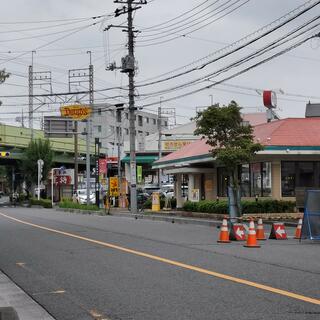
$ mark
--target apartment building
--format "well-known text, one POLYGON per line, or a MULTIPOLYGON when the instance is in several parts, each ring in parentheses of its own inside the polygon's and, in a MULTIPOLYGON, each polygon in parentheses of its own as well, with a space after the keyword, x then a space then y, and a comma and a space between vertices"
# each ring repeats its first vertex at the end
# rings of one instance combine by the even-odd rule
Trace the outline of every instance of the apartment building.
MULTIPOLYGON (((107 149, 108 156, 117 156, 117 148, 118 140, 120 139, 121 146, 125 141, 129 141, 129 112, 126 107, 120 114, 116 112, 116 106, 105 104, 95 104, 93 110, 91 121, 91 135, 92 139, 99 138, 102 146, 107 149)), ((137 110, 135 116, 136 140, 136 147, 137 151, 144 150, 145 138, 151 134, 158 132, 158 115, 154 113, 137 110)), ((168 127, 168 118, 162 118, 161 120, 163 129, 168 127)), ((85 131, 86 127, 86 122, 79 122, 79 130, 85 131)))

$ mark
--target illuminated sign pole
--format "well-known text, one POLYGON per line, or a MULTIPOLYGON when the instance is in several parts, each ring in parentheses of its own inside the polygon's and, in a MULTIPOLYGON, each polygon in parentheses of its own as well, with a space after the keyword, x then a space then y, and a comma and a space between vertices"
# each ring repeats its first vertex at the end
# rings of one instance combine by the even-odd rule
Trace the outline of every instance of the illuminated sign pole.
MULTIPOLYGON (((78 104, 74 105, 65 106, 60 108, 61 116, 71 118, 76 121, 81 120, 86 120, 86 175, 86 181, 87 187, 86 185, 87 193, 87 205, 91 204, 90 203, 90 124, 89 119, 91 115, 92 111, 91 107, 78 104)), ((78 180, 78 177, 74 178, 78 180)))

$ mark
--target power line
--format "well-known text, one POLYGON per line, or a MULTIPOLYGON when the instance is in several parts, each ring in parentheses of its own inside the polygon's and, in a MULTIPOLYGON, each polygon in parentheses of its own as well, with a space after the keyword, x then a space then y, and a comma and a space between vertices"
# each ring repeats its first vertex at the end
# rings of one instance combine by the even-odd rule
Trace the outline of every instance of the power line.
POLYGON ((314 22, 320 18, 320 16, 318 16, 289 32, 283 36, 275 40, 258 50, 251 54, 247 55, 247 56, 236 61, 214 72, 212 72, 196 79, 174 87, 147 94, 140 94, 140 96, 153 96, 163 94, 172 91, 180 89, 196 84, 205 80, 209 77, 217 76, 223 73, 228 71, 232 68, 239 66, 242 64, 260 56, 288 42, 293 40, 298 37, 319 26, 319 23, 300 33, 290 38, 290 36, 314 22))
MULTIPOLYGON (((309 0, 285 14, 269 23, 256 30, 249 34, 230 44, 222 48, 194 61, 190 63, 177 68, 154 77, 149 78, 137 83, 140 84, 148 83, 153 80, 159 78, 186 68, 195 65, 208 59, 213 56, 221 53, 221 54, 227 50, 232 49, 236 46, 241 44, 242 42, 247 41, 252 37, 271 28, 276 24, 276 25, 280 24, 283 20, 287 20, 290 16, 294 15, 299 12, 304 8, 308 8, 307 7, 310 3, 314 3, 314 0, 309 0)), ((196 67, 191 69, 192 71, 197 69, 200 67, 196 67)))
MULTIPOLYGON (((285 49, 271 56, 240 71, 236 73, 221 80, 217 81, 210 85, 191 91, 188 92, 174 97, 163 100, 163 102, 167 102, 175 100, 191 95, 195 94, 204 90, 209 89, 217 85, 229 80, 249 71, 254 68, 271 60, 285 53, 290 51, 308 41, 316 36, 319 36, 319 34, 314 34, 316 35, 311 36, 296 43, 288 48, 285 49)), ((159 102, 152 102, 141 106, 146 107, 159 104, 157 103, 159 102)))
MULTIPOLYGON (((168 36, 169 35, 173 35, 176 33, 175 32, 153 39, 137 41, 137 43, 152 42, 150 41, 156 40, 156 42, 154 42, 147 44, 138 45, 136 46, 140 48, 143 47, 147 47, 161 44, 169 42, 177 39, 184 36, 195 32, 202 29, 215 22, 220 20, 226 16, 232 13, 249 2, 251 0, 247 0, 245 1, 234 8, 230 9, 229 11, 215 19, 204 24, 197 28, 187 32, 185 32, 181 35, 175 36, 171 38, 166 40, 158 41, 157 40, 168 36)), ((231 7, 242 0, 237 0, 232 4, 228 6, 228 7, 213 15, 208 18, 204 19, 201 23, 208 20, 210 19, 219 13, 220 13, 231 7)), ((185 28, 185 29, 179 31, 181 32, 186 30, 199 24, 201 24, 197 23, 193 25, 185 28)))

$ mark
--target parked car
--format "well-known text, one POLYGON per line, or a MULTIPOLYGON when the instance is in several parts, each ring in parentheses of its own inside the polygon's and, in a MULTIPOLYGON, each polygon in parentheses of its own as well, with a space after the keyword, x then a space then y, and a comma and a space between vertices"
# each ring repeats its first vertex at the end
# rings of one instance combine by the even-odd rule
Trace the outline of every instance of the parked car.
MULTIPOLYGON (((80 189, 76 191, 75 192, 74 196, 76 201, 80 204, 86 204, 87 202, 87 190, 85 189, 80 189)), ((95 194, 93 191, 90 191, 89 202, 91 204, 95 204, 96 201, 95 194)))

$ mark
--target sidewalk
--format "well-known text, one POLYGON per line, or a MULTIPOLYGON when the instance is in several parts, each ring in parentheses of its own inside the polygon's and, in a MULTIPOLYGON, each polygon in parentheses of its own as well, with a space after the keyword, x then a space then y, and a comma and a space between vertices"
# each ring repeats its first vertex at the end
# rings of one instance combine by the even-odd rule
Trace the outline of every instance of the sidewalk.
MULTIPOLYGON (((18 319, 21 320, 53 320, 55 319, 51 316, 27 294, 15 284, 4 274, 0 270, 0 320, 14 320, 18 319), (9 312, 7 313, 8 308, 5 307, 12 307, 16 312, 18 314, 18 318, 13 316, 9 316, 9 312)), ((12 314, 10 311, 10 315, 12 314)))

